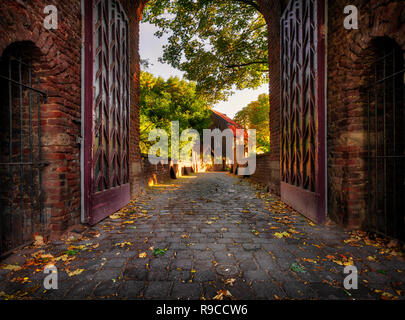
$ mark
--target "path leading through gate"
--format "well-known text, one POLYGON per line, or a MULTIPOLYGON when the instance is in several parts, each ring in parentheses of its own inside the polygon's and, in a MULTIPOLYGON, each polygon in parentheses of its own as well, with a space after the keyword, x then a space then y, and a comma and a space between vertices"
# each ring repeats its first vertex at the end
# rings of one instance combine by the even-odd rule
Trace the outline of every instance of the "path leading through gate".
POLYGON ((404 277, 405 263, 389 249, 381 246, 377 243, 354 237, 334 226, 317 226, 286 206, 276 197, 253 185, 247 180, 224 172, 195 174, 148 188, 148 192, 122 210, 82 233, 78 240, 56 242, 39 248, 29 247, 21 250, 17 255, 27 258, 22 268, 0 269, 0 298, 68 299, 105 298, 183 299, 220 298, 230 294, 237 299, 350 299, 354 298, 371 299, 403 299, 405 290, 404 277), (43 290, 43 266, 51 261, 58 268, 59 286, 58 290, 43 290), (358 290, 345 290, 343 286, 343 268, 349 264, 354 264, 359 270, 358 290))

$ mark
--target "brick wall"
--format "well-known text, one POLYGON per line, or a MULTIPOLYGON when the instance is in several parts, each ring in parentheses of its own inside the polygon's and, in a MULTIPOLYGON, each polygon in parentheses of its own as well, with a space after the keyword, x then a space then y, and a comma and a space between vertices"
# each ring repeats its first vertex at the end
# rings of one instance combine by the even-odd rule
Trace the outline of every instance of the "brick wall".
POLYGON ((250 176, 251 180, 255 182, 267 185, 269 185, 270 178, 271 174, 271 153, 264 153, 266 154, 261 154, 256 156, 256 170, 254 174, 250 176))
POLYGON ((150 163, 150 162, 147 155, 142 155, 142 166, 143 178, 143 182, 146 186, 150 186, 165 182, 169 179, 170 179, 170 163, 166 164, 162 163, 164 162, 159 162, 159 163, 155 165, 150 163))
POLYGON ((59 232, 66 229, 68 225, 79 222, 80 216, 80 149, 76 139, 80 136, 81 100, 81 6, 80 1, 52 1, 58 7, 58 30, 46 30, 43 25, 45 15, 43 11, 45 5, 43 1, 36 0, 28 1, 16 1, 0 0, 0 54, 13 43, 27 41, 26 43, 20 43, 21 47, 29 46, 33 51, 37 50, 38 54, 33 61, 34 67, 33 77, 41 76, 41 89, 48 93, 48 102, 41 105, 42 145, 43 159, 51 164, 43 168, 43 198, 45 205, 44 210, 48 218, 49 226, 48 230, 59 232))
POLYGON ((139 25, 142 18, 142 13, 144 6, 147 1, 143 0, 137 0, 133 1, 129 0, 120 1, 126 11, 129 20, 130 30, 130 71, 133 81, 131 84, 130 93, 130 174, 131 198, 135 198, 142 190, 142 165, 141 154, 139 146, 140 129, 139 110, 140 88, 139 83, 140 70, 139 41, 139 25))
POLYGON ((168 180, 177 178, 182 176, 189 175, 193 170, 189 165, 185 166, 185 165, 181 163, 177 164, 173 164, 169 158, 167 165, 161 161, 155 165, 150 162, 147 154, 141 154, 142 173, 142 182, 141 186, 150 186, 158 184, 167 182, 168 180))
POLYGON ((366 75, 373 59, 373 39, 380 37, 391 37, 404 51, 405 47, 405 7, 402 1, 374 1, 353 0, 349 4, 356 5, 359 11, 359 30, 346 30, 343 26, 343 9, 348 3, 342 0, 329 1, 328 52, 328 170, 328 213, 331 218, 343 226, 352 227, 361 227, 365 218, 367 207, 366 197, 367 193, 367 143, 366 120, 367 101, 364 95, 364 88, 367 82, 366 75))
MULTIPOLYGON (((45 232, 56 236, 72 225, 80 222, 81 205, 80 146, 78 139, 81 134, 81 78, 82 16, 80 0, 63 1, 57 0, 51 2, 58 8, 58 30, 47 30, 43 27, 45 2, 41 0, 19 1, 0 0, 0 56, 5 50, 9 51, 10 45, 29 48, 26 51, 35 53, 33 78, 41 76, 41 89, 48 93, 48 102, 41 105, 42 147, 42 158, 50 164, 43 169, 43 191, 44 211, 47 217, 45 228, 45 232)), ((139 24, 145 0, 122 0, 121 3, 127 13, 130 25, 130 70, 133 80, 130 90, 130 172, 131 192, 132 198, 139 192, 142 180, 141 157, 139 147, 139 24)))
POLYGON ((268 32, 268 49, 269 71, 269 89, 270 111, 269 115, 270 137, 270 152, 269 161, 270 159, 269 171, 270 175, 269 184, 270 189, 277 194, 280 194, 280 29, 279 27, 281 12, 288 2, 287 0, 278 1, 266 0, 258 0, 257 2, 267 24, 268 32))

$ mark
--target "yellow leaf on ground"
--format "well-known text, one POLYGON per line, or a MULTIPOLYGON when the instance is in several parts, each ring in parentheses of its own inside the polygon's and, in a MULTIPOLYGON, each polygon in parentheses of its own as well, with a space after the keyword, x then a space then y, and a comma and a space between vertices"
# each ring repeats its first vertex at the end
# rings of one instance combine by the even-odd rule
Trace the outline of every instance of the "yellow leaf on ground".
POLYGON ((225 280, 226 281, 223 283, 228 284, 231 286, 233 286, 233 285, 236 280, 235 278, 233 278, 225 280))
POLYGON ((39 235, 37 235, 33 238, 35 239, 34 242, 34 246, 37 247, 43 246, 45 244, 43 240, 43 236, 39 235))
POLYGON ((108 217, 111 219, 118 219, 122 217, 118 214, 113 214, 108 217))
POLYGON ((225 298, 223 297, 227 297, 231 298, 232 296, 232 294, 227 290, 219 290, 217 293, 217 295, 213 297, 213 300, 222 300, 225 298))
POLYGON ((118 246, 123 247, 127 245, 130 246, 133 244, 130 242, 124 242, 120 243, 116 243, 115 246, 118 246))
POLYGON ((392 300, 397 299, 397 297, 387 292, 383 292, 381 296, 381 299, 386 300, 392 300))
POLYGON ((280 239, 284 237, 289 237, 291 236, 287 231, 286 233, 285 231, 281 233, 277 232, 274 234, 276 237, 280 239))
POLYGON ((84 270, 85 269, 77 269, 73 271, 65 270, 69 276, 70 277, 81 274, 84 270))
POLYGON ((139 254, 139 258, 146 258, 147 257, 147 253, 145 252, 143 252, 139 254))
POLYGON ((2 266, 1 269, 4 269, 12 271, 18 271, 22 269, 20 266, 16 265, 4 265, 6 266, 2 266))
POLYGON ((306 262, 310 262, 315 264, 318 262, 316 260, 307 258, 302 258, 302 260, 306 262))
POLYGON ((66 261, 70 259, 71 259, 71 260, 75 258, 76 257, 72 257, 70 258, 67 254, 63 254, 65 255, 62 255, 54 259, 56 261, 57 261, 61 260, 65 262, 66 261))

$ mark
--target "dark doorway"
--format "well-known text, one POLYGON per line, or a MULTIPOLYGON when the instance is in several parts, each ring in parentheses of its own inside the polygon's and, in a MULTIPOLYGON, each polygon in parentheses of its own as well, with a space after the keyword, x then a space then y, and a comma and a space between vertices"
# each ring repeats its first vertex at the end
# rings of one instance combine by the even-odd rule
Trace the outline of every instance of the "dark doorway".
POLYGON ((368 209, 367 220, 368 228, 387 236, 405 240, 405 205, 405 119, 404 96, 404 62, 402 50, 395 42, 388 38, 379 38, 374 41, 375 59, 369 74, 367 119, 368 137, 368 209))
POLYGON ((40 86, 39 79, 33 76, 33 62, 38 56, 38 49, 30 42, 19 42, 11 45, 4 51, 0 61, 0 177, 0 254, 3 254, 32 239, 34 233, 44 231, 40 229, 44 224, 41 188, 41 169, 43 165, 41 157, 41 142, 40 105, 46 98, 45 93, 39 90, 40 86))

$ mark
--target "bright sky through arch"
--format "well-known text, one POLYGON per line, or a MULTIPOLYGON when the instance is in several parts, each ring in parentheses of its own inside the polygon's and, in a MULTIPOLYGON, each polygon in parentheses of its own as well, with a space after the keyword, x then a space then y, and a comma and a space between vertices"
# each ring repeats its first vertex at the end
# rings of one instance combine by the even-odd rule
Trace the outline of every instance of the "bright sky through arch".
MULTIPOLYGON (((158 58, 162 56, 163 51, 163 47, 167 42, 167 38, 165 34, 162 38, 157 38, 154 34, 157 29, 155 26, 148 23, 140 23, 140 55, 141 59, 148 59, 151 65, 149 67, 147 71, 156 76, 160 76, 167 80, 171 76, 177 76, 182 79, 183 73, 167 64, 163 64, 158 61, 158 58)), ((239 91, 235 91, 233 95, 228 98, 228 101, 220 102, 214 105, 214 109, 226 114, 228 117, 233 118, 235 114, 249 103, 256 100, 261 93, 268 93, 268 84, 265 84, 255 90, 247 89, 239 91)))

